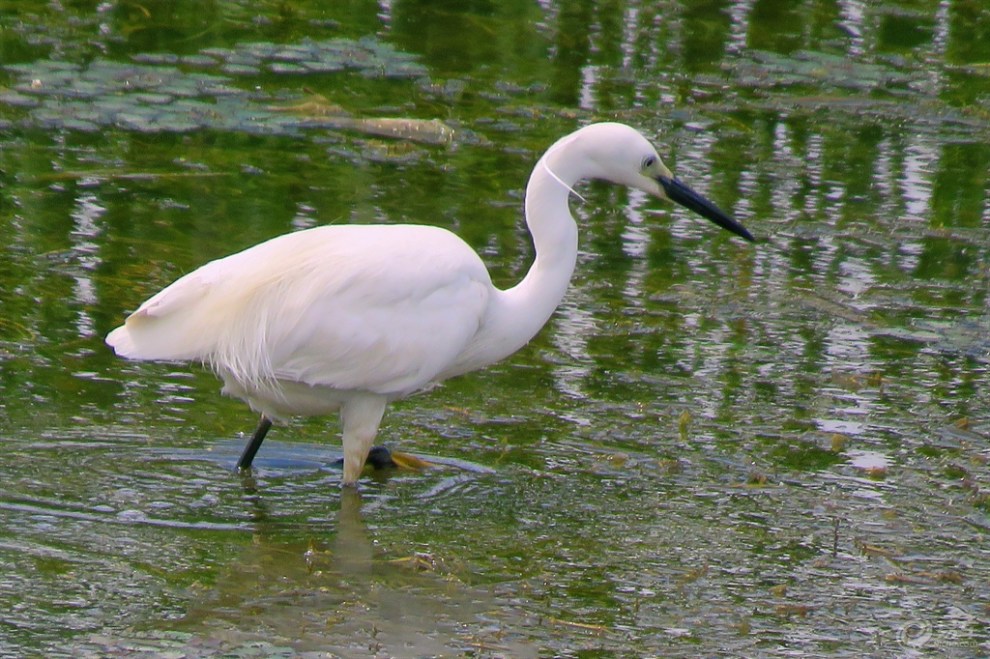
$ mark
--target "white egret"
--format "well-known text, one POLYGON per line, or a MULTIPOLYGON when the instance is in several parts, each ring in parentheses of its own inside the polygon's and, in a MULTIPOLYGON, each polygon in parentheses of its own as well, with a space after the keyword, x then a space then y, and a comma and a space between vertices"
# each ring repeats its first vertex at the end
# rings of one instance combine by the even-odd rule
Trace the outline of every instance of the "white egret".
POLYGON ((507 357, 526 345, 549 319, 566 292, 577 258, 578 230, 567 204, 574 185, 585 179, 603 179, 678 203, 747 240, 754 239, 744 227, 672 175, 648 140, 631 127, 613 122, 588 125, 557 141, 539 160, 527 184, 524 215, 535 247, 535 261, 520 284, 505 290, 495 288, 481 259, 463 240, 443 228, 421 225, 347 225, 323 226, 286 234, 199 267, 147 300, 105 339, 121 357, 139 360, 196 361, 210 366, 224 382, 223 393, 240 398, 263 415, 237 466, 248 470, 273 420, 340 412, 344 458, 343 484, 355 484, 369 455, 387 404, 507 357))

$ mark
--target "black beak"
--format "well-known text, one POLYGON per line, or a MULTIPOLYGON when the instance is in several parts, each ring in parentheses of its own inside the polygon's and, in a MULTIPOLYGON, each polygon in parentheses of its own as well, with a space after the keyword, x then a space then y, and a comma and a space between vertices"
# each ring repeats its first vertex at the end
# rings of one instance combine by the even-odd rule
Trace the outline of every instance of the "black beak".
POLYGON ((676 178, 672 177, 657 176, 657 181, 661 184, 670 200, 686 208, 695 212, 727 230, 751 242, 756 241, 749 231, 710 201, 676 178))

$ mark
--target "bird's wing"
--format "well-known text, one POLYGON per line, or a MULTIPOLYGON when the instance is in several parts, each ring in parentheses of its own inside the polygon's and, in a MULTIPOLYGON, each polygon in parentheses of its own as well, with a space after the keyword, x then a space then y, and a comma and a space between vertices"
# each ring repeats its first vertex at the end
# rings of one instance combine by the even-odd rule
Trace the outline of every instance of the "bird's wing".
POLYGON ((241 255, 236 255, 211 262, 182 277, 147 300, 126 319, 125 323, 108 334, 106 341, 118 355, 131 359, 146 360, 204 360, 215 344, 218 329, 210 322, 211 318, 219 319, 222 315, 216 311, 216 292, 227 278, 225 272, 233 269, 229 260, 241 255))
POLYGON ((464 242, 446 230, 422 226, 346 226, 316 228, 283 236, 210 264, 184 277, 143 304, 124 326, 133 337, 144 335, 143 345, 155 344, 155 350, 135 350, 131 356, 141 359, 199 359, 249 386, 262 386, 275 378, 336 388, 369 390, 385 394, 404 394, 425 386, 454 361, 482 324, 491 289, 489 276, 478 256, 464 242))

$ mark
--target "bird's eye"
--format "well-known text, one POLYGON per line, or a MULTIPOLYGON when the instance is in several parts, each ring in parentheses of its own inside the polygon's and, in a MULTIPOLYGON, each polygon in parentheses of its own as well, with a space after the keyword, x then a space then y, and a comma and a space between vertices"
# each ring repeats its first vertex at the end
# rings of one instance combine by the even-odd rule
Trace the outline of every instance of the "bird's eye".
POLYGON ((653 167, 657 159, 653 156, 649 156, 644 159, 643 164, 643 169, 649 169, 653 167))

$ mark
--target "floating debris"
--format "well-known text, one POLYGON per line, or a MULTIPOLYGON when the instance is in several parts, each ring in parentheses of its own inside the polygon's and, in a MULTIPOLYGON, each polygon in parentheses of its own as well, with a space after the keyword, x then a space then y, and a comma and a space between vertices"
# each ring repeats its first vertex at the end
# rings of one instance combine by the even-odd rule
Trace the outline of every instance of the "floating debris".
POLYGON ((735 76, 734 84, 763 90, 806 86, 821 90, 822 86, 861 91, 892 90, 903 90, 917 81, 913 75, 896 71, 892 67, 855 61, 845 57, 818 52, 799 51, 786 55, 764 51, 751 51, 748 56, 723 65, 723 70, 735 76))
POLYGON ((308 39, 296 44, 279 44, 264 42, 240 44, 232 48, 206 48, 197 55, 180 57, 170 54, 151 53, 131 56, 135 62, 149 64, 183 64, 206 68, 213 67, 229 75, 242 76, 256 76, 266 71, 278 74, 301 75, 345 71, 356 71, 368 77, 401 78, 422 78, 428 75, 427 69, 417 61, 413 55, 394 49, 391 45, 369 37, 357 40, 341 38, 320 41, 308 39))
POLYGON ((308 117, 335 116, 345 116, 348 114, 341 106, 331 103, 324 95, 316 94, 310 92, 308 96, 296 103, 289 105, 283 105, 267 106, 266 109, 273 112, 279 112, 290 113, 308 117))
POLYGON ((830 450, 835 453, 840 453, 848 447, 852 439, 847 435, 840 433, 833 433, 830 437, 830 450))
POLYGON ((36 107, 40 104, 40 100, 32 96, 7 89, 0 89, 0 104, 8 105, 16 107, 25 107, 29 108, 36 107))
POLYGON ((424 120, 409 118, 353 118, 342 108, 319 94, 311 94, 301 102, 284 106, 266 106, 267 111, 282 113, 289 113, 305 118, 299 125, 309 128, 324 128, 352 130, 376 136, 396 138, 431 144, 449 144, 453 138, 453 130, 446 124, 438 120, 424 120))
POLYGON ((302 75, 343 71, 356 72, 365 77, 423 78, 427 70, 412 57, 374 39, 306 41, 296 44, 251 43, 229 48, 210 48, 189 56, 153 53, 134 55, 130 63, 98 59, 84 65, 50 59, 4 67, 18 78, 11 89, 0 89, 0 104, 26 109, 25 122, 45 128, 92 132, 108 126, 143 133, 183 133, 203 129, 275 135, 294 135, 308 129, 341 130, 425 144, 446 145, 453 140, 453 130, 441 121, 400 117, 356 118, 318 94, 296 99, 282 93, 279 98, 289 104, 281 106, 264 105, 272 99, 255 88, 243 89, 234 84, 234 77, 263 74, 302 75))
POLYGON ((453 129, 438 119, 428 120, 422 120, 403 118, 376 118, 358 119, 341 117, 335 120, 310 121, 302 124, 306 128, 314 128, 321 127, 339 129, 348 129, 375 136, 386 137, 429 144, 443 145, 452 143, 454 134, 453 129))

